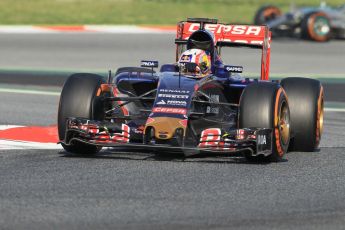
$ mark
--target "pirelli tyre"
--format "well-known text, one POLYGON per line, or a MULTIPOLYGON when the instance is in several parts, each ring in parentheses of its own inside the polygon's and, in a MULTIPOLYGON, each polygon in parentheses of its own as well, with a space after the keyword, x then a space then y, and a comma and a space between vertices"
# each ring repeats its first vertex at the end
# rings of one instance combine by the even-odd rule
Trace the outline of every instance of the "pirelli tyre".
POLYGON ((324 93, 322 85, 318 80, 305 78, 299 78, 296 77, 292 78, 286 78, 281 81, 281 84, 288 96, 291 120, 290 124, 291 126, 291 137, 290 150, 297 151, 304 151, 311 152, 318 148, 321 138, 323 130, 324 104, 324 93))
MULTIPOLYGON (((100 101, 96 97, 97 91, 99 90, 102 83, 106 83, 103 77, 95 74, 79 73, 70 76, 67 80, 64 85, 61 93, 58 111, 58 130, 59 138, 62 142, 65 138, 66 124, 66 119, 69 117, 80 117, 90 119, 101 119, 100 108, 100 101)), ((69 152, 81 154, 94 154, 100 151, 101 147, 90 145, 80 142, 72 142, 71 145, 62 144, 64 149, 69 152)))
POLYGON ((288 100, 285 91, 279 84, 271 82, 260 82, 251 84, 245 88, 240 99, 239 122, 239 128, 250 128, 254 127, 261 128, 272 128, 272 151, 270 155, 266 157, 258 156, 257 158, 250 155, 245 155, 249 161, 262 159, 274 162, 281 161, 285 153, 287 152, 290 140, 290 114, 288 100))
POLYGON ((311 12, 313 13, 306 14, 303 19, 301 23, 301 34, 302 38, 319 42, 324 42, 330 40, 332 31, 331 30, 330 20, 326 14, 322 12, 311 12))
POLYGON ((262 25, 266 24, 270 21, 276 19, 276 18, 281 16, 282 14, 281 10, 277 7, 272 5, 269 5, 259 8, 255 15, 254 20, 254 24, 257 25, 262 25))

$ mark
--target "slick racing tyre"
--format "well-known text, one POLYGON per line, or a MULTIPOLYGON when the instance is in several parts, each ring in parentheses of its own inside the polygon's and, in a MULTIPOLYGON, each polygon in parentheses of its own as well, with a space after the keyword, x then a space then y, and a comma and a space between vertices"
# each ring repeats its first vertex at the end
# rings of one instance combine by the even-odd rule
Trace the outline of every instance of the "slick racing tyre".
POLYGON ((325 13, 321 12, 314 12, 312 13, 306 14, 301 23, 301 34, 302 38, 319 42, 323 42, 328 41, 331 37, 331 30, 330 21, 328 17, 325 13))
MULTIPOLYGON (((103 77, 93 74, 81 73, 72 75, 68 78, 63 87, 60 98, 58 113, 58 132, 60 141, 63 141, 65 137, 66 125, 66 119, 69 117, 79 117, 89 119, 101 119, 101 115, 99 114, 100 108, 100 102, 96 98, 96 94, 99 89, 101 84, 106 82, 103 77)), ((77 142, 72 142, 71 145, 62 144, 63 148, 68 152, 83 154, 94 154, 100 151, 101 147, 90 145, 85 143, 77 142)))
MULTIPOLYGON (((288 100, 284 90, 279 84, 270 82, 260 82, 251 84, 245 88, 240 100, 239 123, 239 128, 272 128, 272 153, 263 159, 273 162, 281 161, 283 156, 287 152, 290 140, 290 116, 288 100)), ((262 156, 254 157, 246 154, 247 160, 259 160, 262 156)))
POLYGON ((254 18, 254 24, 257 25, 262 25, 266 24, 270 21, 275 19, 281 16, 282 14, 281 10, 277 7, 276 6, 268 5, 269 6, 264 6, 260 8, 259 9, 256 13, 255 17, 254 18))
POLYGON ((321 138, 323 130, 324 100, 324 95, 323 88, 320 82, 317 80, 305 78, 286 78, 281 81, 281 85, 287 93, 289 102, 291 121, 290 123, 291 127, 291 135, 292 137, 290 145, 290 150, 297 151, 304 151, 311 152, 318 148, 321 138))

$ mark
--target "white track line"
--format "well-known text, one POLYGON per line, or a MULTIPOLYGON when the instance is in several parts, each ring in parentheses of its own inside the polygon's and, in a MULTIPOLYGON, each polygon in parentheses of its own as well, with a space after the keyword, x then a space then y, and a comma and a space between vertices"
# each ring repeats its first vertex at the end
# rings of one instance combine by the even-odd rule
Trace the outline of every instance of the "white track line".
POLYGON ((53 30, 49 31, 36 28, 32 26, 0 26, 0 33, 7 34, 5 33, 12 34, 29 34, 46 33, 58 33, 54 31, 53 30))
POLYGON ((324 111, 331 112, 345 112, 345 108, 324 108, 324 111))
POLYGON ((16 89, 4 88, 0 88, 0 92, 9 93, 26 94, 40 95, 55 96, 60 96, 60 92, 45 91, 35 90, 16 89))
POLYGON ((24 127, 25 126, 15 125, 0 125, 0 130, 4 130, 14 128, 20 127, 24 127))
POLYGON ((9 150, 28 149, 62 149, 62 146, 58 144, 52 143, 47 143, 29 142, 22 141, 8 140, 0 140, 0 150, 9 150))

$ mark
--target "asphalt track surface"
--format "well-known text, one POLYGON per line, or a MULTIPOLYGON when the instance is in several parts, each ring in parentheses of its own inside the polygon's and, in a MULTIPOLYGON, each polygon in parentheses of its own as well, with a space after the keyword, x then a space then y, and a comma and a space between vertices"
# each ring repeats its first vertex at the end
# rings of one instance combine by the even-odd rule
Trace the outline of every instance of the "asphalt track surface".
MULTIPOLYGON (((122 150, 106 150, 94 157, 70 155, 60 150, 0 150, 0 229, 180 229, 343 229, 345 225, 345 114, 341 112, 326 112, 324 133, 319 151, 312 153, 295 152, 287 154, 287 159, 281 163, 261 164, 249 164, 242 158, 209 157, 184 159, 174 156, 156 156, 149 153, 129 153, 122 150)), ((156 54, 150 47, 142 48, 139 43, 157 42, 161 50, 169 35, 163 35, 159 38, 147 35, 145 40, 122 35, 104 35, 106 41, 122 44, 115 55, 112 49, 101 44, 101 36, 91 35, 34 35, 23 35, 20 39, 10 35, 0 35, 0 45, 6 40, 19 44, 6 44, 16 50, 1 49, 0 67, 61 68, 73 69, 77 68, 96 69, 111 66, 111 57, 126 65, 136 65, 130 59, 129 53, 139 61, 146 51, 156 54), (135 47, 125 46, 124 38, 137 43, 135 47), (100 44, 98 48, 93 45, 97 40, 100 44), (34 47, 35 39, 41 40, 34 47), (14 61, 5 60, 6 55, 14 61), (15 50, 19 56, 11 54, 15 50), (84 39, 88 41, 82 46, 84 39), (78 37, 83 40, 78 43, 78 37), (86 56, 92 57, 92 62, 86 56)), ((0 93, 0 124, 33 125, 48 125, 55 124, 58 96, 47 96, 19 93, 0 93)), ((324 63, 328 60, 334 74, 343 74, 344 44, 337 41, 322 45, 326 58, 319 59, 318 45, 301 41, 282 40, 277 43, 276 49, 285 50, 287 56, 293 56, 297 52, 313 59, 313 65, 326 73, 324 63)), ((272 70, 286 73, 283 67, 288 63, 287 73, 300 72, 313 73, 306 63, 296 62, 296 66, 286 59, 271 61, 276 63, 272 70)), ((339 87, 339 95, 344 94, 339 87)))
MULTIPOLYGON (((137 66, 143 59, 154 60, 158 60, 162 63, 171 63, 175 62, 175 55, 174 34, 157 35, 143 34, 137 34, 133 35, 127 34, 77 34, 0 34, 0 48, 1 52, 0 63, 0 68, 27 68, 40 69, 71 70, 82 69, 86 70, 95 69, 106 73, 109 69, 114 70, 119 67, 128 66, 137 66)), ((321 75, 335 74, 345 76, 344 65, 343 67, 344 59, 345 41, 337 40, 323 44, 299 40, 283 39, 277 39, 272 42, 271 67, 271 71, 272 75, 280 73, 293 74, 323 74, 321 75)), ((245 72, 259 73, 260 67, 259 50, 231 48, 224 48, 222 55, 225 63, 230 63, 234 65, 243 65, 245 72)))

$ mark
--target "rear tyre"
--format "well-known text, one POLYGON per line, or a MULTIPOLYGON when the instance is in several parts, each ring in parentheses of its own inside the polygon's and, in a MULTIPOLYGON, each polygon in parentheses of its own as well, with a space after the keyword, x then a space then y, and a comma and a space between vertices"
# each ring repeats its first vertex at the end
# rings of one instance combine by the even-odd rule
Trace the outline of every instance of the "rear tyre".
POLYGON ((269 82, 262 82, 258 83, 254 83, 246 87, 241 97, 240 101, 239 124, 239 128, 270 128, 273 130, 272 135, 272 154, 266 157, 257 156, 259 157, 254 157, 247 155, 246 158, 250 161, 263 159, 267 161, 274 162, 281 161, 288 149, 290 138, 290 115, 288 101, 284 89, 275 83, 269 82))
POLYGON ((259 9, 256 13, 255 17, 254 18, 254 24, 259 25, 263 25, 268 23, 268 22, 273 20, 281 16, 282 14, 281 10, 277 7, 272 5, 267 5, 269 6, 264 6, 260 8, 259 9))
POLYGON ((315 41, 322 42, 328 41, 331 37, 331 30, 330 21, 328 17, 325 13, 321 12, 313 12, 308 14, 303 18, 303 19, 301 23, 301 34, 302 38, 315 41))
MULTIPOLYGON (((58 111, 58 132, 60 141, 65 140, 66 122, 67 117, 79 117, 89 119, 93 119, 97 120, 102 119, 100 111, 100 101, 96 97, 97 92, 100 88, 101 84, 106 82, 105 81, 102 76, 97 75, 93 74, 81 73, 72 75, 68 78, 64 85, 61 93, 58 111)), ((76 153, 81 154, 94 154, 100 151, 102 147, 91 145, 85 143, 79 142, 72 142, 71 145, 62 144, 63 148, 68 152, 76 153)))
POLYGON ((320 82, 317 80, 305 78, 286 78, 281 81, 281 85, 287 93, 290 107, 292 139, 290 146, 290 150, 311 152, 318 148, 321 138, 323 130, 324 100, 324 95, 323 88, 320 82))

